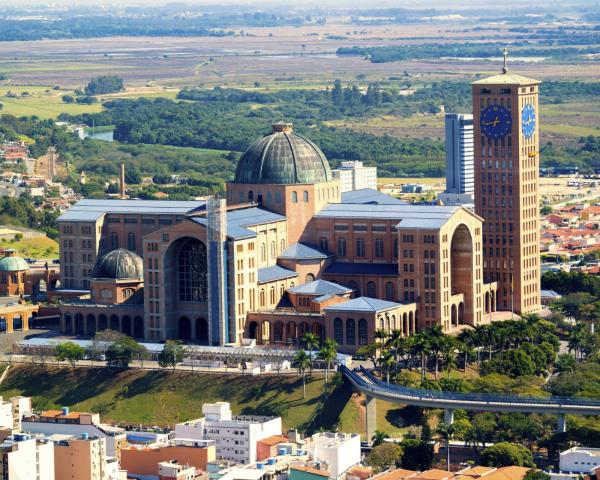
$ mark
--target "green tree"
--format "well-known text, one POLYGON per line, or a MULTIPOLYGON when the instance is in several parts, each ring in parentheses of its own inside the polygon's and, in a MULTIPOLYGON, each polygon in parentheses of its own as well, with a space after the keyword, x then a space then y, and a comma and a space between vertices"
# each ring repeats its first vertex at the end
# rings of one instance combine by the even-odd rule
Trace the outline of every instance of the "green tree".
POLYGON ((325 385, 328 381, 328 373, 331 367, 331 362, 335 360, 337 355, 337 344, 334 339, 327 338, 318 353, 318 357, 325 363, 325 385))
POLYGON ((124 335, 108 347, 105 354, 108 367, 124 368, 128 367, 131 362, 138 354, 142 346, 132 338, 124 335))
POLYGON ((92 78, 85 88, 85 93, 88 95, 98 95, 117 92, 123 90, 123 81, 120 77, 113 75, 104 75, 92 78))
POLYGON ((551 476, 544 472, 544 471, 536 469, 530 469, 523 478, 523 480, 550 480, 551 476))
POLYGON ((58 361, 68 361, 72 367, 75 367, 77 361, 83 359, 85 353, 85 349, 77 344, 73 342, 68 341, 60 344, 55 347, 55 354, 58 361))
POLYGON ((437 433, 446 439, 446 458, 447 470, 450 471, 450 442, 455 432, 455 427, 451 424, 441 423, 439 426, 438 424, 437 433))
POLYGON ((501 467, 506 466, 513 466, 534 467, 532 453, 524 446, 517 443, 501 442, 485 449, 482 454, 480 459, 480 463, 485 466, 501 467))
POLYGON ((397 444, 389 442, 385 442, 374 447, 369 455, 368 455, 366 460, 367 464, 373 467, 374 471, 379 472, 383 471, 395 465, 401 458, 403 454, 403 450, 401 446, 397 444))
POLYGON ((173 367, 172 368, 174 372, 177 363, 182 362, 185 354, 185 348, 182 341, 178 340, 168 340, 160 353, 158 357, 158 363, 161 368, 173 367))
POLYGON ((372 441, 372 446, 375 447, 379 445, 383 444, 385 439, 389 438, 389 435, 385 432, 376 429, 375 433, 371 439, 372 441))
POLYGON ((401 466, 406 469, 423 471, 431 468, 434 458, 433 446, 431 443, 416 439, 404 439, 401 444, 403 451, 401 462, 401 466))
POLYGON ((312 376, 313 362, 313 352, 317 350, 320 344, 319 337, 315 334, 311 332, 307 332, 302 336, 301 340, 305 347, 309 352, 310 368, 309 366, 310 373, 311 378, 312 376))
POLYGON ((303 398, 306 398, 306 369, 311 367, 311 362, 309 357, 304 349, 300 349, 294 356, 293 360, 295 364, 298 369, 298 372, 302 374, 303 386, 303 398))

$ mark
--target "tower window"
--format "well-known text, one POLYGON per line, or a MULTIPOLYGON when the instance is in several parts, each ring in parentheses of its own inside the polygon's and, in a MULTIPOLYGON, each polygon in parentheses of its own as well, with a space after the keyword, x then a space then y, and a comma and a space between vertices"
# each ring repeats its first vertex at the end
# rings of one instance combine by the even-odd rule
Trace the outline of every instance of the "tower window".
POLYGON ((482 88, 481 90, 481 94, 491 94, 491 89, 487 88, 482 88))
POLYGON ((297 203, 298 201, 298 195, 296 191, 292 191, 291 196, 292 201, 293 203, 297 203))
POLYGON ((502 88, 501 90, 501 94, 509 94, 511 93, 511 89, 509 88, 502 88))

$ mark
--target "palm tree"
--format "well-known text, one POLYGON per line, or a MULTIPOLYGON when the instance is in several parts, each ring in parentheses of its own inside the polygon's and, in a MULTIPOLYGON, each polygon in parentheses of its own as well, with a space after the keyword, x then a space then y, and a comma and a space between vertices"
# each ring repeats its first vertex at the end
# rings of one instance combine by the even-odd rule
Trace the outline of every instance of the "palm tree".
POLYGON ((569 352, 574 351, 575 353, 575 357, 577 361, 581 360, 581 355, 582 347, 585 342, 587 335, 583 324, 576 324, 574 328, 570 331, 568 344, 568 348, 569 352))
POLYGON ((419 332, 413 336, 412 347, 412 351, 414 355, 420 357, 421 369, 421 379, 425 381, 426 360, 430 353, 431 349, 428 336, 423 332, 419 332))
POLYGON ((309 351, 309 358, 310 364, 309 368, 311 379, 312 377, 313 361, 313 357, 312 352, 319 348, 320 343, 319 338, 317 335, 311 332, 306 332, 301 339, 305 346, 309 351))
POLYGON ((376 429, 375 433, 371 439, 372 441, 372 446, 374 447, 379 445, 383 443, 386 438, 390 438, 388 434, 382 431, 376 429))
POLYGON ((440 354, 443 350, 445 341, 446 343, 446 337, 443 332, 441 326, 436 324, 429 329, 425 332, 429 338, 430 352, 434 355, 435 359, 435 380, 439 379, 438 378, 439 364, 439 358, 440 354))
POLYGON ((446 366, 447 378, 450 379, 451 370, 457 368, 458 368, 457 358, 456 354, 457 342, 454 338, 448 338, 444 344, 442 350, 443 360, 446 366))
POLYGON ((303 387, 303 398, 306 398, 306 390, 305 373, 307 368, 310 368, 311 364, 311 360, 304 349, 301 349, 295 354, 293 359, 295 363, 299 373, 302 373, 303 387))
POLYGON ((328 381, 328 372, 330 368, 332 361, 336 359, 337 353, 337 344, 334 339, 327 338, 318 353, 318 357, 325 362, 325 385, 328 381))
POLYGON ((441 423, 437 429, 437 433, 445 437, 446 441, 446 447, 447 459, 446 457, 447 465, 447 470, 450 471, 450 440, 455 432, 455 427, 451 424, 441 423))
POLYGON ((385 350, 379 359, 379 361, 381 368, 382 376, 385 369, 387 378, 386 380, 389 385, 390 381, 390 370, 395 367, 395 362, 393 354, 389 350, 385 350))

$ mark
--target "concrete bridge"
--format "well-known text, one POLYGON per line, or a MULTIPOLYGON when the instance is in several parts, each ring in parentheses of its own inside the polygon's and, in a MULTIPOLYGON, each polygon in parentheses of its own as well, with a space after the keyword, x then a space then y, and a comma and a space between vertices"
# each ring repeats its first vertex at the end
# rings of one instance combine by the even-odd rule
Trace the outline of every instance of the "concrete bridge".
POLYGON ((453 423, 454 410, 461 409, 479 411, 539 413, 558 415, 557 428, 558 432, 566 432, 565 414, 582 415, 600 415, 600 401, 583 399, 571 397, 560 397, 538 398, 512 395, 445 392, 404 387, 385 383, 363 367, 353 370, 341 365, 340 370, 354 387, 366 395, 366 428, 368 440, 375 434, 376 422, 376 398, 391 402, 428 408, 439 408, 444 409, 444 421, 448 424, 453 423))

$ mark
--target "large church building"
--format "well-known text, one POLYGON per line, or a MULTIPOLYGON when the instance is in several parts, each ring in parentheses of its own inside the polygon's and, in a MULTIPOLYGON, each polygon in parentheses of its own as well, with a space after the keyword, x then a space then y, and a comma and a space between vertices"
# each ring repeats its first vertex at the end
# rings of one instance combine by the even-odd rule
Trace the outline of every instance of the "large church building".
MULTIPOLYGON (((521 85, 526 79, 504 73, 494 82, 474 85, 475 118, 484 118, 479 110, 500 104, 510 112, 512 123, 501 138, 495 130, 475 128, 477 142, 481 142, 476 196, 483 194, 475 213, 461 206, 413 205, 369 189, 341 193, 324 153, 310 140, 294 132, 291 123, 274 123, 272 132, 252 144, 240 158, 234 180, 227 184, 226 198, 205 201, 81 200, 59 218, 62 288, 90 292, 82 298, 61 303, 61 327, 65 333, 89 335, 109 327, 152 343, 172 338, 209 345, 240 344, 245 337, 255 339, 258 344, 296 344, 306 331, 337 340, 340 351, 351 352, 372 341, 375 329, 398 330, 405 336, 438 324, 446 333, 490 321, 498 310, 532 311, 539 308, 539 281, 533 220, 523 207, 537 198, 537 177, 531 173, 539 161, 528 144, 537 145, 537 128, 522 150, 521 85), (502 248, 511 250, 502 264, 502 248)), ((537 82, 530 80, 525 98, 537 98, 537 82)), ((484 122, 501 126, 492 112, 484 122)))

